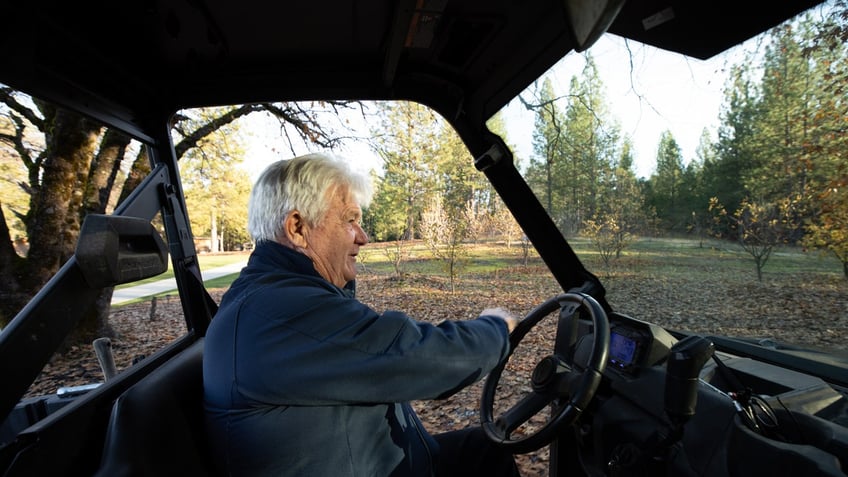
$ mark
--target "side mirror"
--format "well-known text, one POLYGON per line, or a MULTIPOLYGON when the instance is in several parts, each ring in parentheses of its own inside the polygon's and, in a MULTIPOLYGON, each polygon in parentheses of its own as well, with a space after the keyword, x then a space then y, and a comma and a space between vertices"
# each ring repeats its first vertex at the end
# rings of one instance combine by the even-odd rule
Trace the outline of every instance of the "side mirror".
POLYGON ((576 51, 581 52, 590 47, 606 31, 616 18, 626 0, 565 0, 566 12, 577 44, 576 51))
POLYGON ((150 221, 135 217, 94 214, 89 214, 85 219, 80 233, 75 252, 76 261, 88 285, 93 288, 103 288, 151 277, 165 272, 168 267, 167 257, 168 253, 165 243, 150 221))

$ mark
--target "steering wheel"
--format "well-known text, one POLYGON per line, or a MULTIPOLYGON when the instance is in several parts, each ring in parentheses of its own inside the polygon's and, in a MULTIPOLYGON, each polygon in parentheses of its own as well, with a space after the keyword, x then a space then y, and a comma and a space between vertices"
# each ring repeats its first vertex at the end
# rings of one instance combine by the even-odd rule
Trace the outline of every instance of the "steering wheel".
POLYGON ((572 425, 594 397, 607 362, 610 333, 607 315, 595 299, 588 295, 580 293, 564 293, 548 300, 531 311, 516 327, 510 335, 510 355, 489 374, 483 388, 481 400, 481 424, 489 439, 514 453, 526 453, 540 448, 552 442, 558 430, 566 426, 572 425), (544 318, 556 309, 560 309, 554 353, 540 360, 531 374, 532 391, 511 408, 493 420, 494 394, 504 368, 521 341, 530 330, 544 318), (577 311, 585 311, 592 323, 592 348, 584 364, 576 363, 577 359, 578 328, 577 311), (533 433, 514 439, 512 433, 549 405, 553 404, 552 415, 544 426, 533 433))

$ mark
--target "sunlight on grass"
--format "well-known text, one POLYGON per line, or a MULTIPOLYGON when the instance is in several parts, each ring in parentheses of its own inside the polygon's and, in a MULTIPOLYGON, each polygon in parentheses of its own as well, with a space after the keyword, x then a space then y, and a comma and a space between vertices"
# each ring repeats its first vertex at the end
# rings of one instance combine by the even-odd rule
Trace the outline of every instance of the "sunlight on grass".
MULTIPOLYGON (((708 274, 723 276, 730 280, 744 282, 756 282, 755 265, 750 256, 734 242, 680 238, 641 238, 636 240, 607 266, 587 239, 573 238, 569 242, 587 269, 604 281, 617 278, 635 279, 660 277, 664 280, 691 279, 693 275, 708 274)), ((486 276, 498 279, 529 274, 550 277, 535 251, 531 251, 526 265, 519 243, 508 247, 502 242, 488 242, 468 245, 464 262, 458 279, 486 276)), ((782 247, 774 252, 764 269, 764 280, 780 275, 807 274, 827 276, 837 280, 841 277, 841 263, 832 256, 804 250, 796 247, 782 247)), ((443 262, 434 259, 431 252, 419 240, 408 243, 408 256, 402 265, 405 276, 439 278, 447 276, 443 262)), ((359 269, 362 276, 394 276, 395 271, 386 249, 393 245, 385 243, 372 243, 360 250, 359 269)), ((248 253, 199 255, 201 270, 208 270, 247 259, 248 253)), ((227 289, 239 274, 233 274, 204 281, 207 289, 227 289)), ((173 277, 170 266, 168 271, 156 277, 118 287, 122 288, 173 277)), ((156 296, 175 295, 172 290, 156 296)), ((151 299, 146 297, 137 301, 151 299)))
MULTIPOLYGON (((695 271, 721 270, 725 272, 745 275, 750 274, 755 279, 756 272, 753 260, 737 243, 710 239, 674 238, 641 238, 634 241, 617 259, 613 259, 608 267, 603 263, 598 252, 587 239, 572 238, 568 241, 588 270, 600 276, 607 276, 619 274, 674 277, 691 275, 695 271)), ((772 274, 812 273, 838 276, 841 272, 841 264, 835 257, 817 252, 809 252, 797 247, 779 247, 772 255, 764 269, 765 278, 772 274)), ((465 265, 461 274, 485 274, 524 265, 520 245, 507 247, 502 243, 469 244, 465 265)), ((414 242, 410 249, 410 255, 403 267, 404 273, 437 276, 445 274, 444 268, 420 242, 414 242)), ((360 257, 361 272, 382 275, 394 274, 394 269, 385 251, 389 244, 377 243, 362 249, 360 257)), ((534 251, 530 254, 535 263, 539 263, 538 255, 534 251)))
MULTIPOLYGON (((755 263, 749 254, 736 243, 727 241, 672 238, 641 238, 624 250, 620 259, 612 261, 608 271, 599 258, 589 254, 585 259, 587 267, 607 274, 619 272, 625 272, 655 276, 663 276, 669 279, 702 271, 722 271, 726 273, 736 273, 756 279, 755 263)), ((809 273, 818 274, 839 274, 842 265, 833 255, 823 255, 818 252, 808 252, 798 247, 780 247, 775 250, 763 270, 765 278, 775 274, 809 273)))

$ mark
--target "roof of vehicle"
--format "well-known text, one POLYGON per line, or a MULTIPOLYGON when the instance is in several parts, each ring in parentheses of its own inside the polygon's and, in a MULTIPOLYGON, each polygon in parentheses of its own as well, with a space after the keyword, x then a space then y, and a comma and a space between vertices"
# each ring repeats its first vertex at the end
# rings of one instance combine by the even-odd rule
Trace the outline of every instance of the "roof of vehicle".
MULTIPOLYGON (((101 118, 119 120, 127 131, 144 137, 144 131, 162 124, 162 116, 184 107, 311 99, 410 99, 426 104, 453 122, 474 152, 474 141, 462 129, 481 123, 577 45, 565 6, 598 3, 566 0, 519 2, 508 0, 376 0, 345 2, 326 0, 295 2, 203 0, 181 1, 148 0, 73 2, 46 1, 8 2, 6 18, 27 18, 27 22, 9 22, 0 36, 6 64, 15 64, 17 70, 0 72, 0 81, 43 98, 63 102, 101 118)), ((650 0, 624 3, 609 32, 697 58, 708 58, 820 2, 816 0, 746 2, 746 9, 757 14, 741 14, 733 1, 650 0)))

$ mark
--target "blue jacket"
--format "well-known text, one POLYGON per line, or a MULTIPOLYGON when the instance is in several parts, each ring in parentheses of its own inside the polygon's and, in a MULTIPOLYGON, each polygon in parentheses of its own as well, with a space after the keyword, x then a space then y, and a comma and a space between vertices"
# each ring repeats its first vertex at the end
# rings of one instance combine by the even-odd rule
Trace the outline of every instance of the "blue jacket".
POLYGON ((306 256, 273 242, 262 242, 256 247, 247 265, 225 295, 205 339, 203 373, 206 417, 213 454, 232 475, 349 476, 430 476, 438 449, 407 401, 446 397, 488 374, 508 353, 508 329, 501 319, 485 316, 473 320, 446 322, 436 325, 416 321, 400 311, 377 312, 353 298, 353 283, 341 290, 321 277, 306 256))

